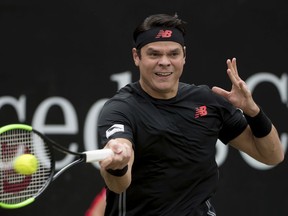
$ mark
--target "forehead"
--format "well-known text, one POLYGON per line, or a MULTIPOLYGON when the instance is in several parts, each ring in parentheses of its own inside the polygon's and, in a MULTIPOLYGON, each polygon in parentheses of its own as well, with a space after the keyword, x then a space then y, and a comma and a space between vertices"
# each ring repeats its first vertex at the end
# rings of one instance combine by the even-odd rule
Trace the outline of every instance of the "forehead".
POLYGON ((145 50, 163 51, 173 51, 179 49, 183 50, 182 49, 182 45, 176 42, 170 41, 160 41, 156 42, 152 42, 147 44, 140 49, 145 50))

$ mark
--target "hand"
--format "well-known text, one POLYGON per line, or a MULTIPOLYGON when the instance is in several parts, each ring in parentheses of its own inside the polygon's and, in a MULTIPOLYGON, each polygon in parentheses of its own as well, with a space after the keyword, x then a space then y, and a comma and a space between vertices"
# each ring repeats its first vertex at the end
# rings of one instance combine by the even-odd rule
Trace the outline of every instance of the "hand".
POLYGON ((229 59, 227 61, 227 73, 232 83, 232 86, 231 91, 227 91, 219 87, 213 87, 212 90, 213 92, 222 96, 226 98, 231 103, 236 107, 241 109, 246 114, 252 117, 258 114, 259 110, 259 108, 252 98, 252 95, 246 84, 239 76, 236 63, 236 58, 233 58, 232 61, 229 59))
POLYGON ((123 169, 128 163, 131 157, 132 151, 132 145, 128 140, 122 139, 112 139, 106 144, 105 148, 110 148, 114 153, 115 154, 111 156, 100 162, 100 166, 103 168, 108 169, 114 169, 112 170, 119 169, 123 169))

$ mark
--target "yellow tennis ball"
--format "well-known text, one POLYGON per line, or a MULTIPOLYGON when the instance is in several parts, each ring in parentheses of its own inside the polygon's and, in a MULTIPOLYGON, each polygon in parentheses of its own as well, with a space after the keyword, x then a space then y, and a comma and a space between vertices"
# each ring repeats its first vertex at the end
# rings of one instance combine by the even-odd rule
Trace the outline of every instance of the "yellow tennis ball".
POLYGON ((31 175, 37 171, 38 167, 38 161, 36 157, 34 155, 30 154, 23 154, 15 158, 13 165, 15 171, 20 174, 25 175, 31 175))

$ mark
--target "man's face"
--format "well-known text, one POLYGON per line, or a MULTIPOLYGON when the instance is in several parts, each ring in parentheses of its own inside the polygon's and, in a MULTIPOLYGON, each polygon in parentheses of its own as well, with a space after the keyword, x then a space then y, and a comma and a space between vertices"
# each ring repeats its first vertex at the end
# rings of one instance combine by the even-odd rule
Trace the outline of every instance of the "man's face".
POLYGON ((145 92, 151 96, 155 98, 164 99, 168 99, 176 96, 178 88, 179 80, 182 73, 185 62, 185 56, 183 48, 179 43, 170 41, 160 41, 158 42, 154 42, 147 44, 141 48, 141 56, 139 57, 135 48, 134 47, 132 51, 135 65, 139 67, 140 73, 140 83, 145 92))

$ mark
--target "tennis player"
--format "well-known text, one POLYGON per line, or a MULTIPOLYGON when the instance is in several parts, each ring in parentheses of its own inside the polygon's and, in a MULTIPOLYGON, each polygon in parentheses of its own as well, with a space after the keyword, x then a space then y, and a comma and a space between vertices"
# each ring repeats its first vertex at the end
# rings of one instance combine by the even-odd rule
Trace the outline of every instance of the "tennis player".
POLYGON ((148 17, 135 29, 134 34, 135 45, 132 52, 135 65, 139 68, 140 76, 139 80, 126 86, 119 91, 105 104, 99 117, 98 128, 101 144, 106 148, 112 149, 115 154, 101 162, 101 172, 107 187, 107 204, 105 212, 105 216, 173 216, 177 215, 186 216, 216 216, 215 210, 209 201, 216 191, 218 179, 218 169, 215 159, 215 145, 218 139, 246 153, 262 163, 273 165, 280 163, 284 158, 282 146, 277 131, 262 109, 255 103, 249 90, 238 74, 235 58, 227 60, 227 73, 232 83, 232 89, 228 91, 218 87, 210 88, 204 85, 185 84, 179 81, 186 61, 185 34, 185 23, 176 15, 155 14, 148 17))

